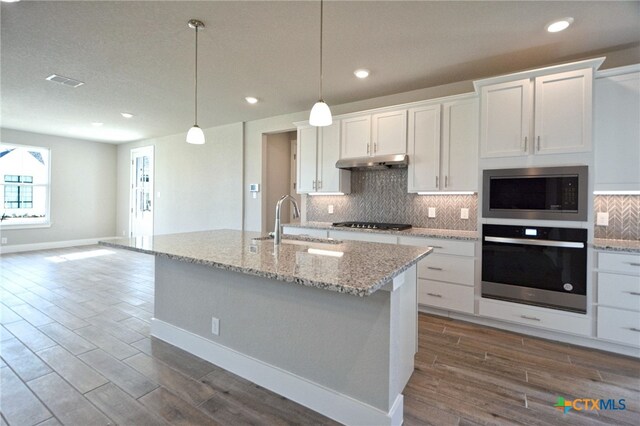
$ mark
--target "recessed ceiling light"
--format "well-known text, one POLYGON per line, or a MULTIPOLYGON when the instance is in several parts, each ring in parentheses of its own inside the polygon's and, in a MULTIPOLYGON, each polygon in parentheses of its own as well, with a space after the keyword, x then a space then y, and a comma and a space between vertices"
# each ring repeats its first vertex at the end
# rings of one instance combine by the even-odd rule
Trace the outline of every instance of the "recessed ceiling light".
POLYGON ((547 31, 553 33, 562 31, 569 27, 573 22, 575 20, 571 17, 567 17, 560 20, 555 21, 547 25, 547 31))
POLYGON ((357 69, 354 73, 355 76, 360 79, 363 79, 368 77, 370 72, 366 69, 357 69))
POLYGON ((104 123, 100 122, 92 122, 91 125, 95 127, 98 127, 103 126, 104 123))
POLYGON ((254 97, 245 97, 245 100, 250 104, 256 104, 258 101, 258 99, 254 97))
POLYGON ((130 118, 134 117, 134 115, 130 113, 125 112, 121 112, 122 117, 126 118, 130 118))

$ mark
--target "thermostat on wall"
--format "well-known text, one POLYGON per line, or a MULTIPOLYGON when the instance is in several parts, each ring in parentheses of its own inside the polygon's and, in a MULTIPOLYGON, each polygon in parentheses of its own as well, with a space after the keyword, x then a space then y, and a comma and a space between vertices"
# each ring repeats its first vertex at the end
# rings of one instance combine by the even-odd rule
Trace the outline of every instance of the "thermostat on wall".
POLYGON ((252 197, 255 198, 257 198, 257 194, 260 190, 260 184, 256 183, 254 184, 250 184, 250 192, 252 193, 252 197))

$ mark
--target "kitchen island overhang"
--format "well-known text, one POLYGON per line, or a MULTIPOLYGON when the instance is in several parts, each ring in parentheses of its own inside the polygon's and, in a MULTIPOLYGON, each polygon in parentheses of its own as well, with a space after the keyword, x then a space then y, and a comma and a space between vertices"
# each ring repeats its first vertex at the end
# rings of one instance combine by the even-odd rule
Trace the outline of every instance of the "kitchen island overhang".
POLYGON ((155 310, 152 322, 152 335, 336 420, 346 424, 401 424, 403 408, 402 390, 411 376, 417 344, 416 262, 431 252, 424 248, 357 242, 322 244, 294 241, 275 247, 272 241, 255 239, 256 233, 222 230, 141 238, 104 241, 107 245, 155 254, 155 310), (212 334, 212 317, 219 319, 219 335, 212 334))

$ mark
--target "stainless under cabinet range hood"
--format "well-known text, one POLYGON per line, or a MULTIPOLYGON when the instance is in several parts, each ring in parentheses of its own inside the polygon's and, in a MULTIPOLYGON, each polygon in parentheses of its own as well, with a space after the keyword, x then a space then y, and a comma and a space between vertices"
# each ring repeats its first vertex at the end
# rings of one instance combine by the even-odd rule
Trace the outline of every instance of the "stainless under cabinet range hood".
POLYGON ((408 155, 404 154, 399 154, 395 155, 386 155, 371 157, 361 157, 337 160, 336 167, 340 169, 354 170, 363 169, 376 169, 380 170, 383 169, 407 167, 409 162, 408 155))

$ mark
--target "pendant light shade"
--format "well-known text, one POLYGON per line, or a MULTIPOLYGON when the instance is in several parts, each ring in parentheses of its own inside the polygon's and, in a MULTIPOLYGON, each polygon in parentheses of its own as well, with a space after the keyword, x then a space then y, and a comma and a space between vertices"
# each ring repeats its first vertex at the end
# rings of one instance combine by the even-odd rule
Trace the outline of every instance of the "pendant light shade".
POLYGON ((332 115, 329 106, 324 101, 322 95, 323 69, 323 58, 322 54, 323 34, 323 0, 321 0, 320 9, 320 70, 319 93, 319 100, 314 105, 310 113, 309 122, 310 125, 320 127, 332 125, 332 115))
POLYGON ((194 107, 195 114, 194 125, 189 130, 186 137, 186 142, 192 144, 205 144, 205 137, 202 130, 197 123, 197 106, 198 72, 198 30, 204 28, 204 23, 195 19, 191 19, 188 23, 189 28, 195 29, 195 74, 194 97, 195 109, 194 107))
POLYGON ((194 126, 190 128, 187 134, 186 138, 186 142, 190 143, 191 144, 205 144, 205 138, 204 134, 202 130, 198 125, 194 125, 194 126))
POLYGON ((328 126, 332 124, 332 115, 329 107, 323 100, 319 100, 319 101, 315 103, 310 113, 309 124, 313 126, 317 126, 320 127, 324 126, 328 126))

